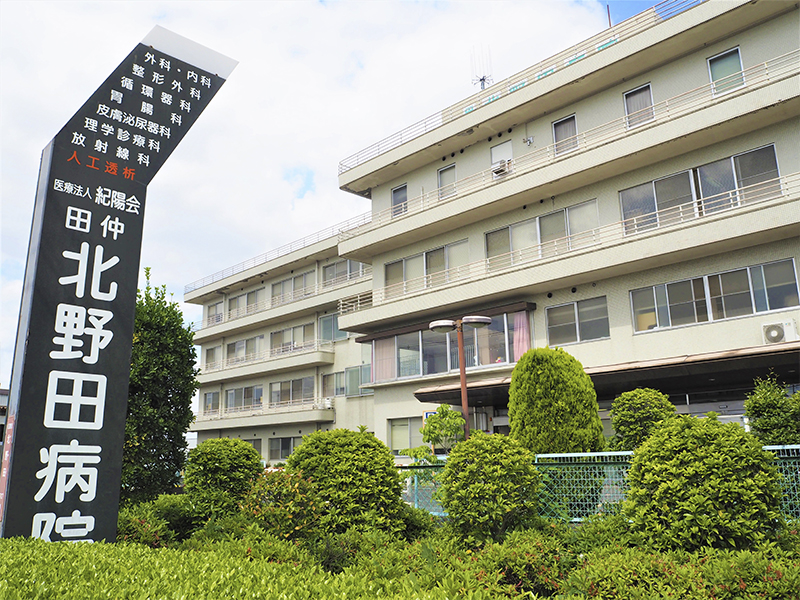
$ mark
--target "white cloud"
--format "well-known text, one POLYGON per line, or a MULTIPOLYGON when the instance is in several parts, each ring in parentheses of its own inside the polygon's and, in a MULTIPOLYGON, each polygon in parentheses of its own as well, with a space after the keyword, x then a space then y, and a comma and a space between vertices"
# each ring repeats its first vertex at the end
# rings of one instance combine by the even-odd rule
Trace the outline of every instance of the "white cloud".
MULTIPOLYGON (((2 318, 0 322, 0 383, 8 381, 40 153, 44 146, 155 23, 240 61, 240 65, 148 188, 141 266, 151 266, 153 283, 163 284, 181 301, 185 284, 369 210, 369 202, 337 189, 337 167, 339 160, 475 92, 470 80, 470 51, 473 46, 490 46, 496 82, 601 30, 605 25, 605 4, 591 1, 544 1, 376 2, 346 0, 330 2, 21 2, 5 0, 0 5, 2 175, 2 318)), ((199 308, 185 305, 188 320, 199 320, 199 308)))

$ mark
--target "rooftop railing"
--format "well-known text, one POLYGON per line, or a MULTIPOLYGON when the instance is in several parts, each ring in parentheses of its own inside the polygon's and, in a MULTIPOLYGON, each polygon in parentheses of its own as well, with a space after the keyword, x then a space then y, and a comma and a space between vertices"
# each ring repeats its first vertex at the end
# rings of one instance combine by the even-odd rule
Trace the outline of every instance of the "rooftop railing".
POLYGON ((302 398, 294 400, 268 400, 263 398, 247 404, 204 410, 196 417, 196 421, 207 421, 228 418, 253 417, 274 414, 320 410, 334 410, 334 403, 332 398, 302 398))
MULTIPOLYGON (((504 182, 584 152, 662 124, 715 104, 761 88, 800 73, 800 49, 788 53, 711 83, 686 92, 558 142, 507 161, 475 174, 381 211, 362 215, 363 224, 340 232, 340 242, 375 229, 392 222, 459 199, 465 196, 504 182)), ((355 224, 359 217, 351 220, 355 224)))
POLYGON ((646 31, 662 22, 706 1, 702 0, 666 0, 588 39, 536 64, 529 68, 483 90, 372 145, 341 161, 339 165, 339 174, 344 173, 378 156, 493 102, 528 86, 556 72, 569 67, 589 56, 596 54, 624 40, 646 31))
POLYGON ((359 272, 349 273, 333 279, 324 281, 320 284, 316 284, 276 296, 229 311, 209 316, 193 329, 196 331, 256 314, 273 308, 319 295, 371 277, 372 271, 371 265, 364 264, 359 272))
POLYGON ((592 251, 637 239, 644 235, 654 235, 680 227, 686 227, 708 218, 730 213, 758 204, 784 202, 800 199, 800 172, 743 187, 719 194, 698 199, 665 209, 636 216, 628 219, 467 264, 386 286, 339 300, 339 315, 352 313, 411 296, 428 293, 446 287, 481 280, 535 264, 555 261, 579 252, 592 251))
POLYGON ((307 236, 242 262, 186 285, 184 292, 186 294, 229 277, 266 263, 295 251, 336 236, 342 231, 363 224, 363 218, 360 216, 347 220, 307 236))
POLYGON ((302 354, 319 351, 334 352, 334 345, 332 341, 319 339, 298 343, 285 344, 278 347, 238 357, 233 357, 218 361, 206 363, 200 371, 204 374, 259 363, 280 359, 292 355, 302 354))

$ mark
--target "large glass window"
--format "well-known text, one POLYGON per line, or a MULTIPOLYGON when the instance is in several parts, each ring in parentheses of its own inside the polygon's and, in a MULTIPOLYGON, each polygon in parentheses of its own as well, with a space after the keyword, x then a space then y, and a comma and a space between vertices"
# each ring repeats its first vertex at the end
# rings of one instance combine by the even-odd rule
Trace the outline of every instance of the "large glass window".
POLYGON ((419 376, 421 367, 420 358, 420 332, 418 331, 412 333, 399 335, 396 336, 398 367, 398 377, 419 376))
POLYGON ((653 120, 654 118, 653 103, 650 85, 647 84, 624 94, 626 122, 628 128, 633 128, 653 120))
POLYGON ((263 387, 260 385, 245 387, 226 390, 226 411, 237 411, 255 408, 260 408, 262 405, 263 387))
POLYGON ((206 325, 209 326, 213 325, 222 321, 223 317, 223 302, 220 301, 209 305, 207 308, 207 314, 206 325))
POLYGON ((220 397, 220 393, 217 391, 213 392, 209 392, 204 394, 204 398, 203 411, 204 414, 214 413, 218 412, 220 407, 219 403, 220 397))
POLYGON ((323 396, 326 397, 340 396, 345 395, 345 373, 343 371, 330 374, 323 375, 323 396))
POLYGON ((279 282, 272 284, 271 291, 272 306, 296 300, 311 295, 315 294, 315 275, 313 270, 305 273, 297 275, 279 282))
POLYGON ((555 147, 555 154, 558 155, 575 150, 578 146, 576 116, 574 115, 553 123, 553 136, 555 147))
POLYGON ((455 164, 443 168, 438 171, 439 198, 441 199, 449 197, 456 193, 456 171, 455 164))
POLYGON ((694 197, 693 186, 690 171, 686 171, 624 190, 619 192, 626 234, 650 229, 659 225, 669 225, 695 216, 694 197))
POLYGON ((373 390, 362 386, 371 382, 371 364, 362 364, 361 366, 346 368, 345 372, 346 384, 346 390, 345 392, 347 396, 358 396, 372 394, 373 390))
POLYGON ((407 192, 407 185, 402 185, 392 190, 392 217, 404 214, 408 210, 407 199, 408 201, 407 192))
POLYGON ((357 261, 349 260, 342 260, 331 264, 323 266, 322 271, 323 287, 331 287, 362 276, 364 272, 364 264, 357 261))
POLYGON ((303 403, 314 398, 314 376, 309 376, 296 379, 278 382, 270 384, 270 405, 274 407, 285 405, 303 403))
POLYGON ((338 314, 331 314, 319 318, 320 338, 321 340, 332 341, 346 339, 348 334, 338 329, 338 314))
POLYGON ((302 443, 302 437, 285 437, 281 438, 269 438, 269 454, 268 459, 271 461, 282 461, 287 459, 293 451, 295 449, 302 443))
POLYGON ((390 298, 427 287, 434 286, 459 279, 468 273, 468 242, 464 240, 393 262, 385 265, 385 295, 390 298))
POLYGON ((708 59, 708 67, 714 95, 724 94, 744 86, 744 77, 742 71, 742 66, 738 47, 708 59))
POLYGON ((771 198, 780 192, 779 176, 774 146, 771 145, 697 167, 697 176, 703 212, 708 213, 726 209, 736 205, 741 201, 757 201, 771 198))
POLYGON ((270 333, 270 339, 271 355, 275 356, 300 350, 311 348, 315 345, 314 328, 314 323, 309 323, 277 331, 270 333))
POLYGON ((404 450, 417 447, 423 444, 422 435, 419 430, 422 428, 422 417, 409 417, 411 418, 388 419, 390 445, 393 455, 399 455, 404 450))
POLYGON ((235 364, 259 359, 264 349, 264 335, 260 335, 227 344, 226 353, 226 357, 228 366, 235 364))
POLYGON ((630 291, 635 332, 731 318, 756 313, 798 306, 798 291, 796 275, 793 260, 787 260, 691 279, 630 291))
POLYGON ((448 371, 448 335, 445 333, 438 333, 428 330, 422 330, 422 357, 423 375, 439 373, 444 373, 448 371))
POLYGON ((607 338, 610 334, 606 299, 605 296, 547 308, 546 314, 548 329, 548 342, 550 346, 557 346, 596 339, 607 338))

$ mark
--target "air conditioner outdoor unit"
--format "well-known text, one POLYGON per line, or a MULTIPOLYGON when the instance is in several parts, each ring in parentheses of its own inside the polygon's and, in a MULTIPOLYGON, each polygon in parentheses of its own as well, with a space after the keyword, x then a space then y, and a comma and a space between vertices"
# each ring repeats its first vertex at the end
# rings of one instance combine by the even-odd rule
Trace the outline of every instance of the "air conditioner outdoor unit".
POLYGON ((511 165, 509 160, 501 160, 492 164, 491 170, 492 169, 493 176, 498 177, 506 174, 510 172, 511 165))
POLYGON ((794 341, 799 339, 796 326, 793 321, 782 322, 762 325, 762 330, 763 340, 765 344, 771 344, 794 341))
POLYGON ((332 409, 334 406, 334 399, 330 397, 327 397, 323 399, 323 407, 326 409, 332 409))

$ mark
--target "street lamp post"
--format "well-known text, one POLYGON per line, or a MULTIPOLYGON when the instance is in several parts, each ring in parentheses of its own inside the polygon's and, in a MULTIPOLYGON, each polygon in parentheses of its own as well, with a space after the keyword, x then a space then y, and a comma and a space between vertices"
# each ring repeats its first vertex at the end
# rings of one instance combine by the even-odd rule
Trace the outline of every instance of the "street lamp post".
POLYGON ((457 341, 459 357, 459 367, 461 394, 462 413, 465 420, 465 439, 469 439, 469 422, 468 399, 466 377, 466 360, 464 348, 463 326, 468 325, 475 328, 481 328, 491 324, 491 317, 471 315, 455 320, 439 320, 431 322, 429 326, 430 330, 439 333, 447 333, 454 330, 457 332, 457 341))

